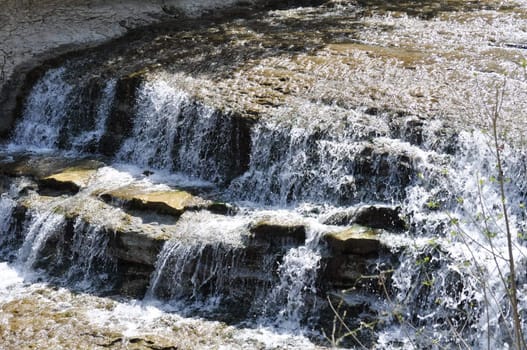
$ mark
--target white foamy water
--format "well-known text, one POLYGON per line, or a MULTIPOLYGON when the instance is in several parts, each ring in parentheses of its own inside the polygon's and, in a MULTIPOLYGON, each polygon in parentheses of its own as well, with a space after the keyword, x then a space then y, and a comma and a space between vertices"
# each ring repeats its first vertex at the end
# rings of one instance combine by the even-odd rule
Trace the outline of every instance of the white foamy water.
POLYGON ((2 276, 0 284, 0 298, 1 302, 5 302, 18 296, 18 291, 16 288, 20 286, 23 281, 23 277, 11 266, 7 262, 2 262, 0 265, 0 275, 2 276))
POLYGON ((65 150, 71 155, 77 155, 84 150, 95 150, 106 129, 106 122, 111 110, 115 95, 116 80, 110 79, 100 88, 95 81, 71 82, 71 72, 65 67, 59 67, 48 71, 39 79, 30 92, 25 103, 22 120, 16 127, 7 148, 12 151, 31 151, 37 153, 53 152, 60 149, 65 150), (94 95, 93 91, 101 89, 100 93, 95 93, 95 100, 90 100, 94 95), (95 104, 94 110, 89 108, 95 104))
POLYGON ((63 75, 66 69, 64 68, 59 68, 48 71, 33 88, 26 102, 23 121, 19 123, 14 132, 12 143, 31 149, 38 150, 48 150, 56 148, 63 121, 67 118, 67 107, 70 102, 70 94, 74 88, 64 80, 63 75))
POLYGON ((35 266, 39 254, 49 239, 61 234, 65 227, 65 217, 51 212, 40 213, 36 212, 31 217, 24 239, 24 243, 20 248, 17 255, 17 260, 27 271, 31 271, 35 266))
POLYGON ((237 154, 238 148, 240 128, 229 115, 224 115, 219 111, 206 106, 192 98, 185 92, 175 87, 167 81, 158 78, 142 83, 137 92, 137 101, 138 107, 135 115, 132 135, 125 140, 116 156, 117 160, 131 163, 150 168, 179 172, 201 179, 223 184, 228 181, 232 171, 236 172, 240 164, 242 155, 237 154))

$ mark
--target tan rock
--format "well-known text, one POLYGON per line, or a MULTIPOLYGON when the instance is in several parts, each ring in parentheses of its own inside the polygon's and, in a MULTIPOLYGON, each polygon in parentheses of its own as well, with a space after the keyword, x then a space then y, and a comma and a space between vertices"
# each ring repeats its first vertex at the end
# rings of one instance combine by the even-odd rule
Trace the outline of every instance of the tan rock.
POLYGON ((337 254, 353 254, 366 255, 378 251, 382 246, 378 236, 379 231, 374 229, 358 225, 354 225, 349 228, 342 231, 330 233, 325 235, 325 239, 333 252, 337 254))
POLYGON ((67 190, 73 192, 77 192, 81 189, 87 186, 89 181, 97 171, 96 169, 88 169, 68 168, 63 171, 43 178, 39 182, 41 186, 43 186, 59 190, 67 190))
POLYGON ((185 211, 194 210, 209 210, 215 212, 221 211, 220 209, 228 205, 207 200, 184 191, 174 190, 154 191, 145 189, 135 185, 125 187, 100 194, 100 197, 105 201, 111 203, 116 203, 130 209, 152 211, 161 214, 171 215, 177 217, 181 216, 185 211))
POLYGON ((88 170, 94 170, 106 165, 102 162, 91 159, 73 159, 49 156, 20 156, 22 157, 9 158, 0 160, 0 174, 11 176, 25 176, 32 177, 36 179, 42 179, 62 172, 88 170))

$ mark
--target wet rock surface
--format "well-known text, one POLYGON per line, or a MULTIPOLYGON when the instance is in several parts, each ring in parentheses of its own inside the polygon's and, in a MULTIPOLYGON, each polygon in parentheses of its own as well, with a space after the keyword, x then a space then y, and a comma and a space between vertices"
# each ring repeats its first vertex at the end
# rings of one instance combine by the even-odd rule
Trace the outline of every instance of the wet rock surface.
POLYGON ((17 176, 26 177, 31 177, 38 181, 48 177, 55 177, 59 182, 61 178, 66 181, 71 180, 75 180, 76 174, 85 185, 89 172, 93 171, 105 165, 104 163, 93 158, 87 159, 70 158, 55 156, 36 156, 15 154, 4 157, 0 161, 0 172, 4 175, 15 177, 17 176))
MULTIPOLYGON (((463 60, 485 65, 488 60, 481 58, 488 52, 483 49, 471 52, 467 50, 451 58, 451 46, 435 46, 427 51, 428 37, 418 40, 409 33, 401 37, 397 45, 381 42, 383 33, 397 35, 399 29, 390 24, 375 23, 375 16, 366 17, 361 7, 348 6, 340 7, 330 2, 324 6, 273 13, 268 19, 265 11, 249 18, 242 17, 240 21, 228 17, 202 20, 183 19, 135 31, 109 45, 95 49, 92 55, 86 53, 82 70, 99 71, 102 76, 117 74, 121 77, 140 72, 139 78, 146 73, 168 72, 183 77, 176 82, 181 87, 207 104, 220 109, 232 110, 243 115, 281 114, 280 107, 295 105, 295 98, 299 98, 351 107, 364 105, 379 110, 406 110, 411 104, 413 113, 419 113, 423 123, 430 117, 440 114, 443 121, 449 115, 455 116, 456 103, 440 81, 432 82, 427 79, 439 79, 441 71, 449 81, 470 82, 471 77, 460 64, 463 60), (321 81, 337 81, 356 74, 355 79, 348 81, 344 90, 323 91, 321 81), (394 101, 388 92, 399 83, 404 90, 394 101), (339 27, 340 23, 347 21, 353 24, 350 28, 339 27), (419 76, 426 77, 427 84, 418 83, 419 76), (389 74, 380 75, 386 66, 390 66, 389 74), (118 63, 126 56, 126 67, 118 63), (330 14, 327 18, 320 16, 324 11, 330 14), (294 16, 303 16, 302 22, 294 16), (205 92, 200 86, 208 86, 205 92)), ((457 18, 454 9, 466 10, 465 5, 457 2, 444 8, 440 6, 435 9, 437 16, 447 24, 460 25, 465 18, 457 18)), ((381 14, 397 11, 388 5, 385 9, 377 4, 368 10, 381 14)), ((473 41, 497 51, 503 50, 484 38, 473 41)), ((500 10, 499 4, 488 0, 483 7, 500 10)), ((426 136, 409 136, 412 143, 426 141, 426 136)), ((463 11, 467 21, 478 14, 463 11)), ((461 120, 448 118, 449 123, 457 123, 461 120)), ((54 59, 51 66, 63 61, 54 59)), ((433 32, 442 30, 442 23, 433 32)), ((447 38, 451 33, 441 33, 447 38)), ((413 125, 409 130, 421 125, 413 125)))
MULTIPOLYGON (((485 52, 466 50, 451 60, 451 44, 448 40, 438 47, 428 38, 415 39, 407 23, 397 17, 401 28, 379 23, 375 18, 396 10, 369 4, 375 12, 365 14, 360 7, 329 2, 324 5, 283 11, 259 12, 237 18, 206 16, 198 20, 182 18, 135 31, 108 44, 54 59, 44 67, 64 66, 58 83, 73 87, 72 95, 85 96, 87 103, 66 105, 67 115, 60 126, 61 136, 47 145, 72 150, 95 151, 150 167, 181 171, 220 184, 240 193, 239 197, 253 201, 255 196, 242 190, 267 177, 257 195, 268 203, 314 200, 324 191, 327 200, 343 205, 355 204, 364 200, 386 202, 404 200, 406 187, 417 181, 420 174, 417 169, 426 157, 423 152, 436 152, 447 161, 456 151, 459 133, 476 125, 485 126, 478 117, 457 118, 469 108, 458 100, 470 101, 480 97, 452 95, 448 86, 456 84, 468 87, 484 84, 493 85, 495 76, 487 73, 476 83, 467 62, 481 63, 485 52), (94 92, 105 89, 111 81, 115 82, 114 99, 108 106, 108 115, 101 135, 79 145, 79 129, 96 131, 92 121, 83 126, 70 119, 77 113, 88 115, 87 120, 97 120, 102 95, 94 92), (140 116, 174 110, 170 118, 159 117, 160 125, 148 138, 163 137, 151 154, 141 155, 128 141, 147 125, 138 125, 140 116), (348 150, 336 155, 326 144, 345 143, 348 150), (191 128, 201 124, 203 114, 207 114, 205 125, 199 131, 204 137, 198 140, 197 131, 191 128), (396 37, 402 33, 407 33, 398 45, 389 44, 387 37, 396 37), (276 142, 266 154, 259 154, 263 142, 276 142), (167 93, 183 99, 179 105, 170 105, 167 93), (159 110, 155 112, 137 107, 146 103, 159 110), (327 173, 318 177, 312 175, 319 167, 327 173), (299 128, 303 133, 302 138, 292 137, 299 128), (346 29, 338 23, 349 23, 357 25, 346 29), (326 164, 331 157, 336 158, 328 170, 326 164), (395 97, 389 91, 402 91, 395 97)), ((431 30, 438 35, 450 36, 442 30, 444 25, 467 26, 454 7, 469 18, 482 9, 456 3, 438 7, 434 17, 443 21, 431 30)), ((43 73, 42 67, 29 75, 23 97, 43 73)), ((508 11, 489 1, 487 7, 507 17, 508 11)), ((23 115, 25 100, 20 98, 18 112, 23 115)), ((484 37, 478 38, 482 45, 494 45, 484 37)), ((497 60, 505 66, 508 53, 497 60)))
MULTIPOLYGON (((235 216, 222 216, 214 213, 233 215, 232 205, 202 198, 184 191, 153 184, 129 177, 126 173, 117 173, 125 178, 113 185, 104 179, 107 173, 115 171, 101 162, 90 159, 75 160, 51 157, 31 156, 9 161, 3 171, 6 188, 15 185, 19 179, 28 179, 23 191, 14 193, 18 202, 11 223, 12 239, 2 241, 2 252, 7 248, 16 250, 23 246, 23 226, 32 225, 31 218, 51 215, 61 219, 53 234, 42 242, 32 266, 46 270, 53 279, 66 275, 71 276, 71 282, 78 278, 71 270, 77 264, 80 252, 75 239, 91 234, 105 252, 95 264, 99 265, 101 272, 111 278, 100 282, 105 286, 99 291, 105 293, 116 292, 126 296, 141 297, 145 295, 161 252, 167 242, 172 241, 197 250, 200 261, 194 262, 203 269, 216 269, 219 248, 226 260, 237 261, 227 276, 229 286, 233 283, 251 283, 232 300, 249 300, 258 288, 267 288, 273 277, 265 271, 265 264, 274 264, 281 259, 290 247, 303 245, 307 238, 306 223, 301 220, 269 215, 258 216, 249 224, 241 224, 240 229, 232 232, 229 240, 239 236, 238 241, 220 243, 208 227, 201 233, 199 215, 193 220, 191 215, 197 215, 203 211, 210 212, 208 220, 224 220, 220 227, 240 219, 235 216), (202 237, 193 238, 193 224, 202 237), (117 185, 123 181, 129 185, 117 185)), ((379 248, 379 243, 374 247, 366 237, 368 229, 350 229, 353 235, 335 234, 326 237, 335 255, 369 254, 379 248)), ((219 290, 205 288, 199 292, 205 296, 219 290)), ((170 292, 160 292, 164 287, 160 287, 159 296, 170 296, 170 292)), ((186 293, 194 293, 192 284, 187 286, 186 293)))
POLYGON ((0 22, 0 80, 0 111, 4 117, 0 121, 0 135, 6 135, 10 130, 18 92, 24 84, 24 77, 29 71, 61 53, 66 53, 97 45, 122 35, 135 28, 176 18, 198 17, 206 13, 224 13, 225 8, 234 7, 233 14, 240 10, 253 11, 257 8, 266 6, 273 1, 249 1, 238 5, 237 10, 235 1, 214 2, 210 1, 143 1, 129 0, 103 1, 93 0, 88 2, 75 0, 61 1, 52 0, 40 1, 24 1, 8 0, 3 3, 3 10, 0 22))
POLYGON ((366 255, 378 252, 381 248, 381 243, 377 236, 378 236, 378 232, 374 229, 358 225, 354 225, 348 229, 338 232, 328 234, 324 237, 330 248, 334 253, 343 255, 348 254, 366 255))
POLYGON ((365 206, 335 213, 324 220, 324 224, 346 226, 356 224, 376 229, 382 229, 392 231, 403 231, 408 227, 402 217, 401 207, 381 206, 365 206))
MULTIPOLYGON (((150 191, 137 187, 132 187, 121 188, 100 194, 100 198, 110 203, 115 203, 121 206, 133 209, 151 211, 161 214, 165 214, 173 216, 177 218, 182 215, 185 211, 209 210, 214 203, 192 195, 184 191, 150 191)), ((214 209, 218 210, 219 204, 216 202, 214 209)))
POLYGON ((288 239, 297 243, 297 244, 305 242, 306 236, 306 229, 304 225, 296 223, 289 223, 276 221, 270 220, 264 220, 256 222, 251 226, 250 231, 254 236, 254 239, 271 242, 275 240, 281 241, 279 240, 287 241, 288 239))
MULTIPOLYGON (((167 314, 159 314, 151 318, 146 315, 153 310, 146 307, 125 309, 127 306, 106 298, 98 298, 85 294, 71 293, 65 290, 55 290, 44 285, 37 285, 25 296, 2 304, 0 332, 3 347, 9 350, 23 347, 27 344, 44 347, 58 347, 95 349, 99 350, 106 349, 182 349, 189 350, 199 348, 205 349, 228 345, 231 349, 242 349, 249 344, 239 341, 236 329, 223 323, 189 320, 167 314), (130 333, 124 312, 136 317, 141 315, 145 316, 141 327, 130 333), (120 309, 123 313, 118 321, 115 317, 112 323, 105 321, 105 316, 120 309)), ((267 345, 258 341, 251 341, 250 346, 255 349, 265 349, 267 345)))
POLYGON ((88 184, 90 177, 95 174, 96 170, 91 170, 71 168, 66 168, 63 172, 50 175, 43 178, 40 181, 42 187, 54 189, 59 190, 64 190, 69 191, 75 193, 88 184))

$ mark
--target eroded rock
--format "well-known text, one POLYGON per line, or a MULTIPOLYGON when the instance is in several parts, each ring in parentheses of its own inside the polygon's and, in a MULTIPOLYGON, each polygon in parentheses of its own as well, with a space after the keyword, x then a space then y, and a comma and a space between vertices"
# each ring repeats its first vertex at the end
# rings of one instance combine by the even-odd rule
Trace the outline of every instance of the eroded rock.
POLYGON ((50 156, 34 156, 20 155, 0 160, 0 174, 15 177, 25 176, 34 178, 38 180, 56 175, 55 179, 58 180, 60 178, 72 180, 75 176, 76 171, 78 178, 83 177, 81 173, 95 170, 105 165, 103 162, 93 159, 86 159, 70 158, 50 156), (58 175, 63 172, 68 174, 58 175))
POLYGON ((375 229, 382 229, 390 231, 403 231, 407 226, 402 216, 400 207, 381 205, 370 205, 338 212, 325 219, 323 223, 330 225, 335 225, 346 226, 356 224, 369 227, 375 229))
POLYGON ((157 237, 146 235, 142 232, 126 231, 119 232, 115 232, 114 250, 115 254, 118 258, 128 262, 136 263, 153 267, 155 264, 157 256, 166 240, 161 237, 157 237))
POLYGON ((99 197, 109 203, 114 203, 129 209, 144 211, 151 211, 160 214, 164 214, 173 216, 177 218, 187 211, 208 210, 212 212, 229 213, 231 209, 229 205, 204 199, 193 195, 186 191, 174 190, 155 191, 146 189, 133 185, 102 193, 99 197))
POLYGON ((134 116, 136 109, 135 101, 137 94, 137 90, 140 84, 143 80, 142 74, 132 74, 118 80, 115 89, 115 98, 110 111, 106 125, 105 131, 101 138, 98 151, 107 156, 113 156, 120 147, 124 139, 129 136, 133 127, 134 116))
POLYGON ((57 190, 68 191, 72 193, 76 193, 82 188, 86 187, 91 179, 97 171, 96 169, 66 168, 62 172, 50 175, 43 178, 39 181, 40 186, 57 190))
POLYGON ((333 253, 338 255, 341 254, 352 254, 365 255, 376 252, 382 247, 381 243, 378 237, 378 231, 374 229, 358 225, 355 225, 343 231, 326 234, 324 237, 330 248, 333 253))

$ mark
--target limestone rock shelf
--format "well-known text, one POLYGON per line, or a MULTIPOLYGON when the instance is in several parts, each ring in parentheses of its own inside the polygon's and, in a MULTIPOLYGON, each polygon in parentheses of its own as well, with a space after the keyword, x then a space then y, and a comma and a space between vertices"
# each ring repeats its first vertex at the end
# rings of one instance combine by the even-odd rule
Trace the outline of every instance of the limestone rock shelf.
POLYGON ((127 187, 103 193, 99 196, 104 200, 108 202, 113 202, 123 206, 127 206, 131 208, 141 210, 141 209, 148 210, 157 211, 179 217, 183 211, 199 209, 204 207, 205 201, 193 197, 188 192, 181 191, 148 192, 136 187, 127 187))
MULTIPOLYGON (((52 276, 59 276, 76 264, 75 239, 95 234, 101 242, 106 259, 101 265, 110 277, 111 282, 107 282, 107 291, 135 297, 142 297, 148 287, 164 246, 172 241, 196 250, 202 268, 215 261, 218 249, 237 262, 227 277, 233 283, 247 285, 245 292, 236 291, 240 300, 246 300, 259 288, 267 288, 276 276, 271 272, 275 264, 279 264, 290 248, 304 245, 310 223, 301 217, 290 218, 267 211, 261 214, 244 211, 236 213, 231 205, 211 200, 160 184, 154 184, 116 172, 124 178, 113 183, 104 177, 112 168, 99 161, 84 159, 79 160, 60 158, 31 156, 3 160, 1 179, 6 188, 18 188, 18 193, 11 192, 18 203, 12 219, 12 239, 1 241, 14 251, 23 245, 25 228, 31 220, 49 215, 62 215, 64 222, 58 232, 40 247, 35 266, 46 269, 52 276), (214 237, 216 231, 209 227, 200 232, 199 226, 216 220, 219 226, 239 225, 228 237, 214 237), (59 261, 54 261, 61 256, 67 257, 59 261)), ((336 287, 353 287, 359 277, 367 273, 366 261, 390 254, 381 241, 378 229, 356 226, 335 230, 336 226, 329 226, 322 239, 329 247, 324 257, 319 278, 321 285, 330 290, 336 287)), ((160 296, 170 296, 165 287, 160 286, 160 296)))

